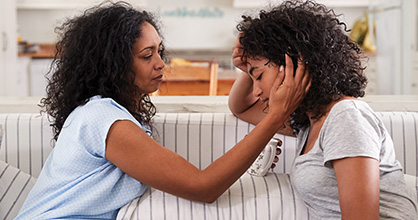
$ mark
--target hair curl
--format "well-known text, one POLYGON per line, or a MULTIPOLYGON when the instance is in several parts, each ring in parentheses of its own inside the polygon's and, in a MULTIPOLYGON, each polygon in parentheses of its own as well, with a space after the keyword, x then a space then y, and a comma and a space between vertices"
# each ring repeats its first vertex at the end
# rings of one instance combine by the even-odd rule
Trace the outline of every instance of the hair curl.
POLYGON ((252 58, 263 57, 278 65, 285 65, 284 54, 288 54, 293 60, 303 57, 303 62, 305 62, 312 78, 311 86, 309 91, 299 107, 292 115, 291 126, 297 132, 301 128, 309 125, 308 111, 313 114, 313 119, 317 119, 325 114, 325 106, 332 102, 340 99, 344 96, 363 97, 367 82, 361 62, 364 55, 360 47, 344 33, 348 31, 345 24, 339 20, 333 10, 328 10, 324 5, 309 1, 287 1, 277 6, 272 7, 269 11, 261 10, 258 17, 242 16, 243 20, 237 25, 237 30, 243 33, 240 42, 244 48, 242 56, 252 58))
MULTIPOLYGON (((140 89, 134 84, 135 74, 132 69, 133 57, 133 46, 142 35, 141 25, 146 22, 150 23, 159 32, 159 28, 153 15, 146 12, 135 10, 130 4, 123 2, 112 3, 107 2, 87 10, 80 16, 68 20, 60 27, 55 28, 61 39, 56 44, 57 51, 48 75, 47 96, 41 100, 42 111, 47 113, 55 119, 51 122, 54 130, 54 139, 57 140, 64 123, 69 114, 77 107, 86 103, 90 97, 98 95, 104 98, 111 98, 126 108, 139 122, 151 125, 151 119, 155 114, 156 110, 148 95, 140 93, 140 89)), ((166 61, 163 50, 160 55, 166 61)))

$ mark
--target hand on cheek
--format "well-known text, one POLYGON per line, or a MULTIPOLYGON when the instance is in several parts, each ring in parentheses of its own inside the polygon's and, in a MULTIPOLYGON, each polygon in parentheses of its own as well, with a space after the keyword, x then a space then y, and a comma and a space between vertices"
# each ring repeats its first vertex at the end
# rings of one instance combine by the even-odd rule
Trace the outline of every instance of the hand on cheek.
MULTIPOLYGON (((278 76, 273 84, 270 92, 269 103, 270 107, 269 112, 284 112, 289 115, 295 111, 302 101, 309 89, 311 83, 311 79, 310 75, 303 62, 299 62, 295 73, 294 71, 293 62, 289 56, 285 54, 286 67, 280 66, 278 76), (284 79, 282 80, 279 76, 284 74, 284 79)), ((301 56, 299 60, 304 60, 301 56)))

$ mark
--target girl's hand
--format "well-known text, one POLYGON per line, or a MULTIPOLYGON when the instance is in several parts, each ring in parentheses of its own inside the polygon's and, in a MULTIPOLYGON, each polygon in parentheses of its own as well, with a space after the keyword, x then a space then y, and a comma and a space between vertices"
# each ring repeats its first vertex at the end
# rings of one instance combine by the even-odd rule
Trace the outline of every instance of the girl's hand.
POLYGON ((240 38, 244 35, 241 32, 238 36, 236 41, 232 49, 233 50, 232 57, 233 61, 233 65, 244 72, 247 72, 246 58, 241 56, 243 55, 243 48, 240 42, 240 38))
POLYGON ((298 60, 298 65, 295 74, 292 59, 288 55, 285 55, 286 67, 281 66, 279 71, 285 71, 283 82, 277 78, 273 84, 270 93, 269 102, 270 106, 269 113, 282 113, 284 112, 289 115, 295 111, 302 101, 308 91, 311 84, 311 78, 307 68, 305 68, 305 64, 302 56, 298 60))

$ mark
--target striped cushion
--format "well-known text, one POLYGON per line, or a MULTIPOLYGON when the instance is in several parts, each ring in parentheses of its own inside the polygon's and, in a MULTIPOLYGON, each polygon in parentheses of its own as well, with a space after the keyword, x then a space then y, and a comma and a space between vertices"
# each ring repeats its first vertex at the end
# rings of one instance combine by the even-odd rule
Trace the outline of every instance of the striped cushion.
MULTIPOLYGON (((237 216, 245 210, 254 210, 257 203, 257 217, 263 214, 267 209, 260 209, 259 197, 265 198, 259 192, 265 192, 268 186, 268 197, 270 201, 270 207, 283 207, 284 213, 279 213, 279 216, 297 216, 297 220, 303 218, 305 210, 297 205, 288 208, 289 204, 299 204, 299 199, 290 193, 288 181, 284 175, 278 173, 288 173, 296 153, 296 138, 277 135, 283 142, 282 153, 279 157, 279 161, 273 173, 264 178, 244 177, 238 181, 234 187, 243 186, 244 198, 241 194, 231 197, 236 192, 241 192, 241 188, 228 190, 218 201, 213 204, 196 203, 181 199, 151 188, 143 198, 134 201, 128 206, 124 208, 119 217, 123 216, 135 219, 141 209, 141 213, 152 213, 157 216, 163 215, 170 219, 172 212, 175 218, 185 210, 194 211, 188 214, 184 214, 185 219, 190 219, 189 215, 198 215, 194 212, 203 212, 207 216, 211 213, 217 213, 221 219, 229 219, 232 215, 237 216), (228 208, 231 201, 235 201, 236 197, 247 202, 247 195, 257 194, 257 199, 252 198, 251 202, 247 203, 240 207, 228 208), (279 202, 275 203, 272 199, 277 190, 284 201, 283 205, 279 202), (269 184, 273 182, 270 178, 275 178, 279 179, 277 185, 269 184), (288 214, 288 209, 295 210, 295 214, 288 214), (159 212, 162 206, 166 212, 159 212), (232 214, 227 210, 234 210, 232 214), (214 210, 214 206, 220 210, 214 210), (295 203, 288 203, 295 200, 295 203)), ((178 153, 197 167, 203 169, 227 151, 243 138, 254 126, 240 120, 229 113, 158 113, 154 120, 156 128, 154 134, 157 141, 169 149, 178 153)), ((4 133, 0 147, 0 159, 30 175, 37 177, 53 145, 52 138, 52 131, 46 115, 32 114, 10 114, 1 113, 0 118, 0 124, 3 128, 4 133)), ((396 156, 404 168, 404 173, 418 177, 418 112, 377 112, 391 135, 395 145, 396 156)), ((412 193, 416 195, 417 179, 409 178, 408 182, 412 193)), ((255 216, 254 211, 244 211, 250 216, 255 216)), ((266 219, 273 219, 273 215, 277 214, 272 213, 266 219)), ((3 204, 0 200, 0 206, 3 210, 3 204)), ((160 219, 155 217, 151 219, 160 219)))
POLYGON ((0 219, 13 219, 17 215, 27 196, 29 192, 35 183, 36 179, 35 178, 8 164, 0 160, 0 219))
MULTIPOLYGON (((309 219, 306 208, 292 190, 286 174, 278 174, 288 172, 296 154, 296 138, 277 135, 283 142, 282 153, 279 157, 279 162, 273 173, 263 178, 249 176, 245 175, 213 204, 205 204, 182 199, 172 195, 151 188, 144 196, 133 201, 122 209, 117 219, 243 219, 243 215, 248 219, 309 219), (229 205, 235 200, 242 201, 234 205, 229 205), (268 184, 275 181, 277 184, 268 184)), ((155 117, 156 133, 155 138, 161 144, 171 150, 178 153, 200 169, 204 169, 212 162, 222 155, 243 138, 243 137, 255 127, 227 113, 160 113, 155 117)), ((418 182, 416 177, 418 169, 417 162, 418 153, 417 130, 418 114, 414 112, 378 112, 377 114, 383 121, 394 141, 397 158, 405 168, 404 172, 412 175, 407 180, 411 195, 416 199, 418 182)))
MULTIPOLYGON (((154 119, 156 130, 154 134, 157 141, 169 149, 179 154, 196 166, 203 169, 231 148, 247 134, 254 126, 238 119, 230 113, 158 113, 154 119)), ((0 123, 3 127, 4 133, 3 140, 0 146, 0 159, 35 177, 37 177, 53 146, 52 137, 52 130, 46 115, 32 114, 4 114, 0 115, 0 123)), ((396 156, 404 168, 404 174, 418 176, 418 112, 377 112, 391 135, 395 145, 396 156)), ((283 141, 282 153, 279 157, 279 161, 273 172, 280 173, 289 173, 291 165, 296 154, 296 138, 279 135, 275 135, 283 141)))
POLYGON ((255 220, 282 219, 309 219, 308 211, 302 200, 297 197, 291 186, 288 174, 282 174, 270 173, 266 176, 261 178, 245 174, 221 196, 214 203, 210 204, 195 202, 177 197, 167 193, 151 188, 141 197, 134 200, 126 206, 121 209, 117 217, 118 220, 127 219, 139 220, 142 219, 179 219, 183 220, 192 219, 231 219, 251 219, 255 220))
POLYGON ((377 112, 376 114, 381 118, 385 126, 393 140, 395 150, 396 158, 401 164, 404 170, 404 173, 409 175, 418 176, 418 112, 377 112))
MULTIPOLYGON (((239 119, 230 113, 158 113, 154 119, 155 128, 154 139, 162 145, 180 155, 200 169, 203 169, 234 146, 241 140, 254 128, 254 126, 239 119)), ((293 160, 297 153, 296 138, 277 134, 276 137, 282 140, 283 144, 282 152, 279 156, 279 161, 274 171, 278 173, 289 173, 293 160)))
MULTIPOLYGON (((269 173, 266 177, 255 177, 245 174, 216 201, 212 204, 208 204, 186 200, 158 190, 151 188, 141 197, 134 200, 122 208, 118 213, 117 220, 127 220, 174 219, 213 219, 224 220, 247 219, 261 220, 270 219, 296 219, 301 220, 310 219, 308 211, 302 200, 295 193, 291 186, 288 174, 269 173)), ((417 203, 418 179, 416 176, 405 174, 405 181, 412 199, 417 203)))
POLYGON ((0 122, 3 126, 4 134, 2 143, 0 146, 0 160, 1 160, 37 178, 48 156, 52 149, 53 144, 52 139, 52 129, 46 115, 24 113, 20 114, 16 113, 11 113, 9 114, 0 114, 0 122))
POLYGON ((1 123, 0 126, 0 148, 1 150, 1 146, 3 134, 3 128, 1 123))

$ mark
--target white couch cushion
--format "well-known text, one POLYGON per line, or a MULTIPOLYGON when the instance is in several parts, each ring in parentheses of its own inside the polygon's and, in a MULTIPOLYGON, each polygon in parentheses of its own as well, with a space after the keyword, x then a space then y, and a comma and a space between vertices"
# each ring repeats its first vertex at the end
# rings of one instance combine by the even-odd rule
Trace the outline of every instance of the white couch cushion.
POLYGON ((50 123, 48 120, 47 115, 18 113, 12 113, 8 114, 0 114, 0 122, 3 126, 4 135, 0 149, 0 160, 1 160, 35 177, 37 178, 52 148, 54 143, 52 140, 52 129, 49 125, 50 123))
POLYGON ((1 123, 0 126, 0 150, 1 148, 3 134, 3 127, 1 123))
POLYGON ((167 193, 151 188, 141 197, 136 199, 121 209, 117 217, 118 220, 127 219, 135 220, 162 219, 180 219, 184 220, 191 219, 292 219, 309 219, 307 208, 302 201, 296 194, 291 186, 288 174, 269 173, 266 177, 255 177, 246 173, 212 204, 208 204, 199 202, 195 202, 177 197, 167 193))

